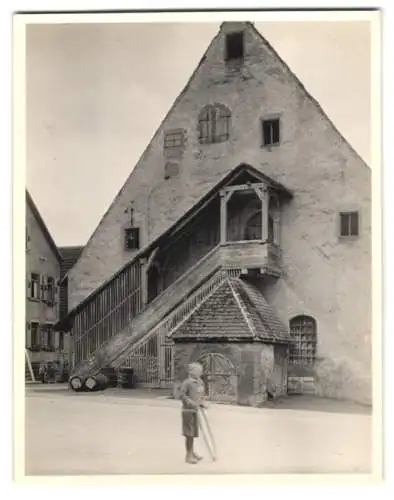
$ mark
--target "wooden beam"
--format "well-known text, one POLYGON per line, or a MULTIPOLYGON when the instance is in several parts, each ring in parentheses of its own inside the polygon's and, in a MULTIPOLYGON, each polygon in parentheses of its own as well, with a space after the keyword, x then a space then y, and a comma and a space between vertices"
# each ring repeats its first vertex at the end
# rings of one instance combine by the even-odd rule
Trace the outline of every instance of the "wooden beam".
POLYGON ((263 242, 267 242, 268 240, 268 227, 269 219, 268 221, 269 201, 269 192, 266 188, 262 194, 262 200, 261 198, 262 208, 262 238, 263 242))
POLYGON ((156 247, 150 254, 146 264, 146 271, 148 271, 159 250, 159 247, 156 247))
POLYGON ((144 308, 147 303, 148 299, 148 284, 147 267, 146 265, 147 261, 144 257, 140 259, 141 271, 141 278, 142 300, 142 309, 144 308))
POLYGON ((256 194, 260 200, 261 201, 263 201, 264 197, 264 193, 266 190, 265 188, 257 187, 255 185, 254 190, 256 194))
POLYGON ((268 187, 265 183, 250 183, 246 184, 229 186, 224 187, 221 191, 222 192, 229 192, 246 191, 253 190, 257 187, 263 189, 268 187))
POLYGON ((225 192, 221 192, 220 195, 220 240, 221 244, 225 243, 227 239, 227 197, 225 192))

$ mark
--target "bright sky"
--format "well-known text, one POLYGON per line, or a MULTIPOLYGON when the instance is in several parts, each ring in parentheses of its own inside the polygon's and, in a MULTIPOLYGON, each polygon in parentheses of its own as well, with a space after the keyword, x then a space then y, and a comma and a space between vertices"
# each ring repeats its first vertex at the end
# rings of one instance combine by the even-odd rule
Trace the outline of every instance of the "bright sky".
MULTIPOLYGON (((132 170, 177 96, 185 85, 219 28, 219 24, 84 24, 29 25, 27 31, 27 186, 58 246, 85 244, 113 199, 132 170)), ((322 107, 340 131, 366 162, 370 163, 370 37, 369 24, 365 22, 326 22, 314 23, 276 22, 260 23, 254 25, 272 45, 322 107)))

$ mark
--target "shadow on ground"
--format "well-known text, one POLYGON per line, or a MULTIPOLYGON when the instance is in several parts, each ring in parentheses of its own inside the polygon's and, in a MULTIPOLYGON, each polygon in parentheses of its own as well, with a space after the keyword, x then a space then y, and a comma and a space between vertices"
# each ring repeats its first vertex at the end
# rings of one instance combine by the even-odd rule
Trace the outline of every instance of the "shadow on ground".
MULTIPOLYGON (((289 395, 289 396, 265 403, 261 408, 277 410, 293 410, 313 411, 333 413, 360 414, 370 415, 372 412, 372 407, 351 402, 306 395, 289 395)), ((30 393, 41 393, 61 395, 65 397, 96 397, 101 394, 110 397, 144 399, 173 399, 170 390, 162 389, 132 389, 110 388, 104 391, 94 392, 83 392, 77 393, 69 389, 68 384, 52 384, 48 385, 32 384, 28 384, 25 389, 30 393)))

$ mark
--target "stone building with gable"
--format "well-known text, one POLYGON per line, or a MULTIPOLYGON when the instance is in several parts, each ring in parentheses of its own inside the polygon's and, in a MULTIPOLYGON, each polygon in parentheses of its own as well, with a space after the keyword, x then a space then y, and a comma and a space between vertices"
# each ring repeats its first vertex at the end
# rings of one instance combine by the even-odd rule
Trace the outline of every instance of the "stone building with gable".
POLYGON ((319 395, 371 402, 371 171, 284 62, 251 23, 223 22, 183 91, 179 95, 142 156, 93 233, 74 266, 67 274, 69 315, 61 327, 72 333, 74 374, 98 371, 103 366, 132 366, 141 385, 166 386, 182 377, 184 363, 201 358, 205 364, 210 397, 254 404, 269 385, 279 393, 312 391, 319 395))

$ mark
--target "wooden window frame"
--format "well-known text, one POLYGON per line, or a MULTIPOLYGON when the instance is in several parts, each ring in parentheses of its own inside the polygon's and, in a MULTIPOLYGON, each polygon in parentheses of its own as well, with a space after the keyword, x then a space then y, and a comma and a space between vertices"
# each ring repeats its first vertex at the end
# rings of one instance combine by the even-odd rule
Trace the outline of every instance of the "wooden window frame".
POLYGON ((30 333, 30 342, 29 349, 33 351, 36 351, 40 350, 40 338, 39 340, 40 334, 40 323, 37 321, 30 321, 29 325, 30 333), (33 325, 36 325, 36 329, 34 330, 34 334, 35 338, 33 338, 33 325))
POLYGON ((46 279, 46 285, 45 283, 46 289, 46 302, 48 306, 53 307, 55 306, 56 300, 55 301, 56 295, 56 285, 55 278, 51 276, 47 276, 46 279))
POLYGON ((340 240, 354 240, 359 238, 361 233, 360 229, 361 227, 361 222, 360 211, 356 209, 347 209, 345 210, 341 210, 338 215, 338 236, 340 240), (342 234, 342 220, 343 216, 350 216, 349 224, 349 228, 351 231, 351 216, 355 214, 357 215, 357 234, 342 234))
POLYGON ((124 229, 125 244, 125 249, 128 251, 132 251, 139 250, 141 246, 140 237, 140 228, 138 227, 134 227, 130 228, 130 227, 124 229), (137 242, 136 246, 132 247, 129 246, 129 235, 133 232, 137 234, 137 242))
POLYGON ((29 299, 33 301, 40 302, 41 300, 41 277, 40 273, 32 272, 30 274, 29 292, 29 296, 28 294, 29 299), (33 294, 33 283, 37 283, 37 294, 33 294), (33 279, 33 276, 37 277, 39 279, 33 279))
POLYGON ((228 141, 230 137, 231 115, 231 111, 225 105, 217 103, 218 104, 211 104, 206 106, 200 111, 198 119, 198 139, 200 144, 205 145, 222 143, 228 141), (222 127, 223 131, 220 130, 222 127))
POLYGON ((292 340, 289 351, 289 364, 295 366, 308 367, 313 367, 316 361, 317 353, 317 337, 318 333, 317 328, 317 322, 315 318, 311 316, 302 314, 294 317, 289 321, 289 329, 292 340), (301 333, 298 335, 291 329, 296 327, 300 328, 301 324, 297 325, 297 321, 301 322, 310 321, 312 325, 312 333, 301 333), (297 326, 293 326, 295 322, 297 326), (292 339, 296 338, 296 340, 292 339))
MULTIPOLYGON (((281 145, 282 137, 282 128, 281 123, 282 121, 280 116, 275 115, 273 116, 266 116, 261 119, 261 140, 263 148, 268 149, 278 147, 281 145), (264 129, 267 124, 272 124, 273 122, 278 123, 278 140, 275 142, 266 143, 265 140, 265 129, 264 129)), ((273 132, 270 134, 273 135, 273 132)))

